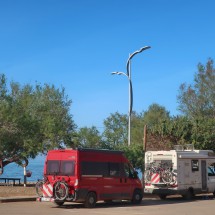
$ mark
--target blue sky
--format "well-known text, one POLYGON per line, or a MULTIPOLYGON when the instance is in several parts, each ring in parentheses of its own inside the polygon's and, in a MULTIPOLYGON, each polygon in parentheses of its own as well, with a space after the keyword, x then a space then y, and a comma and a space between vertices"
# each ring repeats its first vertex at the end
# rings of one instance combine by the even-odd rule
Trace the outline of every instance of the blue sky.
POLYGON ((118 71, 126 72, 126 62, 130 54, 144 46, 151 46, 152 48, 137 55, 132 59, 131 65, 134 99, 133 110, 139 112, 147 110, 150 104, 157 103, 163 106, 173 115, 177 115, 177 96, 180 84, 186 82, 191 84, 199 62, 205 63, 209 57, 215 59, 215 30, 214 26, 215 16, 214 10, 215 6, 215 1, 209 0, 97 0, 0 0, 0 73, 4 73, 9 81, 13 80, 22 84, 39 82, 53 84, 58 87, 65 86, 66 92, 73 102, 71 109, 75 122, 79 127, 96 125, 101 131, 103 124, 103 120, 116 111, 126 114, 128 113, 128 79, 124 76, 111 75, 111 72, 118 71))

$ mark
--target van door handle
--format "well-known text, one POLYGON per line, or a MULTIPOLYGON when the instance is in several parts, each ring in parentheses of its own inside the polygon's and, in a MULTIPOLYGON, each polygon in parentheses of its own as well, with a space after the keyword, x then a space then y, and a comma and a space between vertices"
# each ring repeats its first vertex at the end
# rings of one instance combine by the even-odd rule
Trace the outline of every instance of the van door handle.
POLYGON ((122 183, 122 178, 120 178, 120 183, 122 183))

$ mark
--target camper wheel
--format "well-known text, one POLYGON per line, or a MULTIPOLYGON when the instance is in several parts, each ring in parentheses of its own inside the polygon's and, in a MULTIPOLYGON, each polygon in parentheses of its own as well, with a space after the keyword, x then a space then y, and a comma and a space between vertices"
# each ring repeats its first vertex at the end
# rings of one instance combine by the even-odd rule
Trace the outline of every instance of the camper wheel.
POLYGON ((182 195, 184 199, 189 200, 191 200, 194 196, 193 189, 191 188, 189 189, 188 189, 184 195, 182 195))
POLYGON ((97 197, 95 193, 93 192, 89 192, 87 195, 84 205, 86 208, 91 208, 95 207, 97 201, 97 197))
POLYGON ((167 196, 168 195, 162 194, 160 194, 158 195, 161 200, 165 200, 167 196))

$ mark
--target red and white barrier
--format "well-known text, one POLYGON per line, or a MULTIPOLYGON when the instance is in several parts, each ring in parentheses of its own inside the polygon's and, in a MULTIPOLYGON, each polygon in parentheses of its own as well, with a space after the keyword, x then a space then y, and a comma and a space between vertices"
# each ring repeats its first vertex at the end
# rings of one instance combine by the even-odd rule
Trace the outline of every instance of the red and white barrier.
POLYGON ((43 197, 52 197, 53 195, 53 186, 50 184, 44 184, 43 187, 43 197))
POLYGON ((151 179, 151 183, 159 183, 160 181, 160 174, 158 173, 154 173, 153 175, 152 173, 151 179))

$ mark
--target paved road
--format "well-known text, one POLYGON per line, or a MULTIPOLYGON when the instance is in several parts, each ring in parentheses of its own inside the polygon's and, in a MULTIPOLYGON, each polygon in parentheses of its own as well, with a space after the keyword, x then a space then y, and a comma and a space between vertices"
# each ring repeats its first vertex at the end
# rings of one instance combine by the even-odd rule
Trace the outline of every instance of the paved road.
POLYGON ((36 215, 40 214, 51 215, 87 215, 125 215, 186 215, 213 215, 215 212, 215 199, 207 200, 203 200, 201 196, 192 201, 186 201, 180 198, 173 198, 165 200, 153 199, 144 199, 140 205, 134 206, 127 202, 119 203, 108 204, 102 203, 98 203, 94 209, 88 209, 84 208, 82 204, 66 204, 61 207, 56 207, 53 203, 35 202, 22 202, 0 203, 0 214, 9 215, 36 215))

